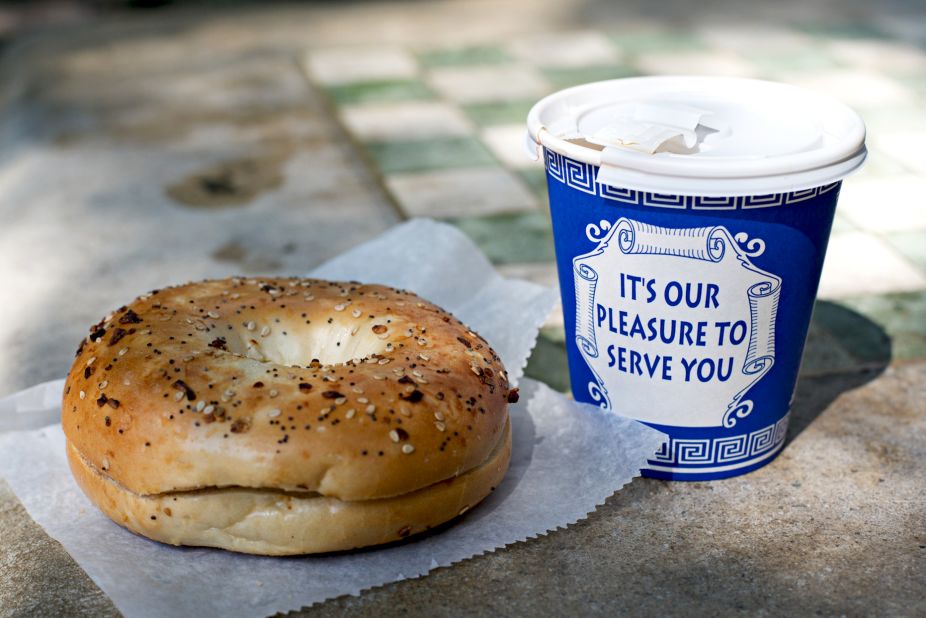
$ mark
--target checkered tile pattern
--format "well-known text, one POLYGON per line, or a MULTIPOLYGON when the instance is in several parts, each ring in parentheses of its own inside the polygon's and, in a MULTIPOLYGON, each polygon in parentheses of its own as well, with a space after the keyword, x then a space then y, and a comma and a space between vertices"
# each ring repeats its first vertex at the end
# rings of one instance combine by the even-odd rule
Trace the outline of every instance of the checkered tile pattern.
MULTIPOLYGON (((303 62, 307 76, 328 96, 342 125, 365 154, 402 212, 408 216, 430 216, 451 221, 471 236, 503 270, 549 284, 556 284, 543 166, 525 157, 523 149, 524 121, 530 106, 542 96, 559 89, 590 81, 644 74, 722 74, 781 80, 828 93, 855 107, 868 123, 870 156, 867 168, 844 184, 820 291, 821 299, 865 316, 895 340, 894 356, 926 356, 926 188, 926 156, 921 153, 926 134, 926 52, 861 25, 832 30, 777 27, 729 30, 721 26, 697 32, 665 29, 624 32, 572 31, 464 47, 347 47, 309 50, 303 62)), ((817 312, 804 371, 821 371, 865 362, 865 344, 828 311, 817 312)), ((538 350, 562 348, 561 318, 553 317, 538 350)), ((561 377, 548 375, 548 381, 563 384, 561 377)))

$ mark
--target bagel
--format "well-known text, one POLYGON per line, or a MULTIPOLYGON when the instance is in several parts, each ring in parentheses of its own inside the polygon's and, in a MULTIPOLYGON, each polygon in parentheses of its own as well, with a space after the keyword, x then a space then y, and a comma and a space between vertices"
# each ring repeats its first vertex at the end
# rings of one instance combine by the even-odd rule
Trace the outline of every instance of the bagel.
POLYGON ((485 341, 444 310, 410 292, 377 285, 304 279, 232 279, 193 283, 152 291, 104 318, 81 343, 65 384, 62 413, 68 460, 77 483, 96 506, 117 523, 148 538, 175 545, 208 546, 255 554, 282 555, 337 551, 395 541, 444 523, 477 504, 501 482, 510 461, 511 435, 507 406, 518 398, 497 355, 485 341))

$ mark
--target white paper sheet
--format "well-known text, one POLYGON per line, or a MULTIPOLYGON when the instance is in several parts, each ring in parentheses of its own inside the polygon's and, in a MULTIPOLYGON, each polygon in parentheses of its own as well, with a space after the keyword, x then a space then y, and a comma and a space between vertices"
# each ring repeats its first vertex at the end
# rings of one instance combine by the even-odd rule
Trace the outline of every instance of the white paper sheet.
MULTIPOLYGON (((0 401, 0 430, 32 428, 0 434, 0 471, 32 517, 65 548, 128 618, 171 615, 246 617, 284 612, 379 585, 421 575, 440 567, 575 523, 639 473, 640 466, 661 445, 663 434, 632 421, 577 403, 530 379, 521 379, 522 401, 511 408, 514 447, 511 467, 498 489, 476 508, 443 529, 396 545, 343 554, 289 558, 261 558, 205 548, 172 548, 137 536, 108 521, 83 495, 70 476, 64 452, 64 439, 59 423, 35 430, 58 417, 62 382, 55 380, 0 401)), ((530 283, 501 279, 475 247, 453 227, 419 219, 400 226, 315 270, 311 275, 385 283, 412 290, 446 307, 486 338, 500 354, 513 377, 520 376, 538 330, 555 300, 550 291, 530 283)))

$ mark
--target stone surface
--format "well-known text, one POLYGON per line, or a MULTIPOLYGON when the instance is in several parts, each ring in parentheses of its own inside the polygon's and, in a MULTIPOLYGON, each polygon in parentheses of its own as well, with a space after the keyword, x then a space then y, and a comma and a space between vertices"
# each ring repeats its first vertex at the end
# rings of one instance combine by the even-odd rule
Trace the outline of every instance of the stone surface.
POLYGON ((464 137, 436 137, 428 139, 384 141, 367 143, 366 147, 373 159, 384 174, 391 175, 449 168, 461 168, 493 165, 495 161, 491 153, 482 143, 470 136, 464 137))
POLYGON ((619 49, 602 33, 595 31, 581 31, 537 34, 519 37, 511 41, 507 47, 510 54, 520 60, 547 67, 582 67, 590 65, 601 65, 612 64, 620 59, 619 49))
POLYGON ((542 263, 550 265, 554 260, 551 223, 546 213, 531 212, 518 214, 463 218, 449 220, 468 235, 494 264, 542 263))
POLYGON ((923 364, 890 370, 879 379, 874 372, 805 380, 799 390, 795 428, 789 445, 773 464, 745 477, 712 483, 667 483, 638 479, 577 526, 433 573, 428 578, 389 585, 355 598, 339 598, 301 616, 335 616, 345 612, 365 614, 386 610, 387 615, 417 614, 425 608, 429 615, 797 615, 920 615, 926 610, 921 584, 926 576, 926 539, 920 524, 926 514, 917 474, 923 473, 926 451, 914 433, 925 431, 923 402, 914 393, 924 374, 923 364), (870 415, 873 404, 889 414, 870 415), (898 431, 896 423, 908 423, 908 430, 898 431), (875 379, 855 392, 845 391, 875 379))
POLYGON ((647 74, 675 75, 679 74, 700 75, 717 75, 739 77, 756 77, 756 68, 738 55, 728 52, 691 51, 682 55, 672 51, 649 53, 641 56, 636 63, 647 74))
POLYGON ((527 188, 508 171, 500 167, 474 167, 435 171, 424 173, 395 175, 386 179, 386 185, 397 198, 408 217, 427 216, 440 218, 466 216, 476 216, 536 210, 536 200, 527 188))
POLYGON ((526 118, 530 109, 536 101, 535 99, 521 99, 523 100, 476 103, 462 106, 464 110, 475 123, 482 125, 511 124, 521 122, 526 118))
POLYGON ((488 127, 482 131, 481 138, 498 160, 513 169, 534 168, 543 169, 542 162, 532 160, 525 154, 524 141, 525 130, 522 122, 521 124, 503 125, 488 127))
POLYGON ((392 104, 344 106, 340 111, 342 120, 346 126, 355 136, 364 141, 407 140, 453 135, 469 135, 471 125, 461 110, 444 103, 429 101, 413 101, 392 104))
MULTIPOLYGON (((92 322, 146 290, 187 280, 259 270, 298 273, 395 223, 397 215, 325 114, 318 98, 286 56, 245 60, 232 72, 225 57, 142 77, 130 69, 96 73, 96 66, 77 54, 54 65, 55 81, 43 82, 39 93, 7 112, 6 122, 23 122, 24 115, 52 136, 17 142, 8 139, 0 154, 0 214, 4 218, 0 281, 14 301, 0 304, 0 343, 10 352, 0 359, 0 395, 65 374, 74 348, 92 322)), ((36 76, 52 70, 37 62, 36 76)))
POLYGON ((883 293, 918 290, 926 288, 926 276, 883 240, 869 233, 851 231, 832 235, 827 250, 827 258, 824 264, 818 295, 823 298, 840 298, 867 293, 883 293))
POLYGON ((0 597, 0 616, 113 616, 119 614, 108 598, 76 564, 57 541, 51 538, 33 521, 4 481, 0 479, 0 597))
MULTIPOLYGON (((922 362, 897 367, 804 379, 799 388, 789 445, 774 463, 748 476, 715 483, 669 483, 638 479, 583 522, 564 530, 435 572, 425 578, 387 585, 355 597, 339 598, 295 614, 309 616, 353 614, 372 615, 577 615, 654 614, 667 615, 761 613, 774 615, 841 614, 920 615, 926 610, 921 584, 926 576, 926 541, 921 524, 926 512, 921 490, 926 452, 921 437, 926 430, 926 412, 920 390, 926 367, 922 362)), ((104 616, 116 613, 67 555, 30 520, 8 491, 0 488, 0 527, 13 533, 1 539, 0 607, 13 608, 18 616, 36 613, 104 616)))
MULTIPOLYGON (((401 196, 417 208, 403 211, 349 133, 334 120, 339 105, 369 106, 368 123, 388 104, 456 103, 477 127, 519 124, 539 93, 614 72, 640 72, 649 60, 655 70, 748 70, 823 87, 862 105, 873 126, 873 157, 868 169, 843 187, 843 198, 853 195, 855 182, 884 179, 882 202, 868 196, 847 207, 830 260, 838 262, 841 301, 818 303, 793 413, 790 443, 776 461, 754 474, 721 482, 684 484, 637 480, 576 526, 408 581, 325 603, 296 615, 868 615, 926 615, 926 508, 924 279, 922 222, 910 193, 918 165, 892 159, 910 154, 909 143, 877 138, 924 125, 926 21, 921 3, 846 1, 835 11, 832 3, 785 2, 750 5, 718 0, 698 4, 634 0, 616 8, 603 0, 544 3, 513 0, 503 3, 465 2, 327 3, 253 7, 242 3, 107 14, 102 2, 71 13, 46 30, 15 34, 29 9, 0 7, 0 215, 0 284, 13 302, 0 303, 0 395, 64 374, 84 327, 137 293, 181 280, 238 273, 299 273, 409 215, 453 216, 510 274, 556 285, 545 221, 536 205, 544 183, 542 171, 491 166, 405 175, 401 196), (539 40, 548 32, 588 32, 606 64, 531 68, 520 76, 510 41, 539 40), (310 50, 368 50, 364 65, 328 54, 327 87, 313 85, 299 68, 310 50), (433 72, 442 75, 442 92, 428 85, 433 72), (912 210, 881 203, 888 199, 907 202, 912 210), (913 292, 878 295, 908 286, 913 292), (599 36, 614 46, 617 62, 599 36)), ((58 544, 39 529, 0 480, 0 616, 115 616, 119 613, 58 544)), ((527 369, 560 389, 567 386, 561 311, 556 311, 527 369)))
MULTIPOLYGON (((855 182, 851 185, 851 189, 840 195, 838 206, 839 212, 846 218, 860 227, 875 232, 895 232, 921 230, 926 232, 926 209, 917 206, 916 196, 926 194, 926 179, 921 177, 897 175, 855 182), (886 196, 902 196, 911 196, 906 199, 891 199, 886 196)), ((920 155, 925 160, 926 156, 920 155)))
POLYGON ((335 103, 342 105, 356 105, 368 103, 390 103, 406 101, 425 100, 433 98, 433 93, 424 83, 416 79, 397 79, 393 80, 376 80, 335 85, 327 88, 327 93, 335 103))
POLYGON ((479 65, 510 62, 512 58, 504 50, 497 46, 488 45, 466 46, 434 49, 422 51, 419 55, 419 62, 428 67, 456 66, 461 65, 479 65))
POLYGON ((405 49, 386 46, 359 47, 353 46, 313 50, 306 60, 306 67, 316 80, 323 84, 330 85, 367 81, 410 78, 416 76, 418 69, 416 59, 405 49))
POLYGON ((430 85, 445 98, 465 104, 502 100, 508 100, 528 98, 538 98, 549 90, 550 86, 538 69, 526 64, 507 64, 503 65, 489 65, 473 67, 449 67, 430 71, 429 80, 430 85))

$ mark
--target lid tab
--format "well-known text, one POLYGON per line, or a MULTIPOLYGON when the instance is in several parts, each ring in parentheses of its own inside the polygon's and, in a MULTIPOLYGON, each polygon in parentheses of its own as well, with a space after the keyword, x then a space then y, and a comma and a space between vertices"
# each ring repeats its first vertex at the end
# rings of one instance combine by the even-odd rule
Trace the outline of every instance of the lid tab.
POLYGON ((607 147, 611 146, 628 148, 649 154, 654 153, 672 141, 678 150, 689 151, 699 142, 699 136, 696 130, 701 124, 702 117, 709 112, 687 105, 660 102, 654 103, 643 102, 635 104, 625 105, 611 111, 614 117, 612 121, 603 125, 585 139, 591 143, 607 147))

